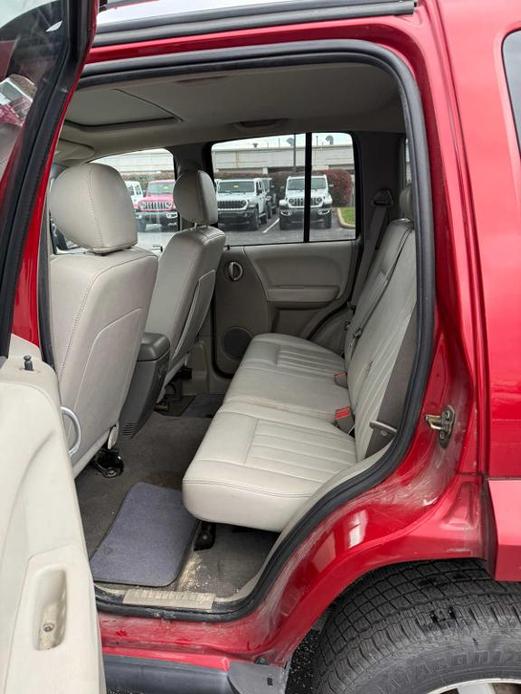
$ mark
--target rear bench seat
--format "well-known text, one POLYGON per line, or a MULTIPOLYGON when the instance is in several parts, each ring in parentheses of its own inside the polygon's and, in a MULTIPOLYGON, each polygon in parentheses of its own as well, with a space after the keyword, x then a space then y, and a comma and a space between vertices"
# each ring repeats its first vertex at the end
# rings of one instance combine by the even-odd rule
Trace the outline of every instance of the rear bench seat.
POLYGON ((185 507, 200 519, 280 532, 291 518, 321 486, 340 473, 360 469, 372 457, 377 459, 389 440, 389 434, 373 422, 396 425, 400 417, 415 350, 416 258, 409 189, 401 195, 402 219, 392 222, 386 229, 346 336, 344 358, 309 341, 296 337, 274 334, 260 335, 253 340, 220 408, 184 478, 183 491, 185 507), (354 418, 354 427, 351 435, 336 426, 335 410, 350 405, 354 418))

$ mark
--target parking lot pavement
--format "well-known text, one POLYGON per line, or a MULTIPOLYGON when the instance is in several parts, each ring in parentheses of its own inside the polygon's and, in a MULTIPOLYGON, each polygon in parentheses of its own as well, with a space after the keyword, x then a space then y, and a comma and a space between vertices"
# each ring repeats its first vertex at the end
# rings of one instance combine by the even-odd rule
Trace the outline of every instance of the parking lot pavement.
MULTIPOLYGON (((278 216, 271 218, 266 224, 262 224, 257 231, 250 231, 246 229, 236 229, 226 228, 226 242, 232 246, 251 246, 260 244, 283 243, 298 243, 302 241, 303 229, 296 227, 284 231, 280 229, 278 216)), ((174 234, 174 230, 162 231, 160 224, 149 224, 146 230, 138 234, 138 245, 159 254, 174 234)), ((333 214, 331 229, 312 226, 310 230, 310 241, 334 241, 346 239, 355 239, 356 233, 354 229, 341 227, 336 214, 333 214)))
MULTIPOLYGON (((281 230, 279 224, 279 219, 277 215, 260 227, 258 231, 252 231, 245 229, 225 229, 227 240, 230 245, 245 245, 287 243, 301 242, 303 237, 303 227, 294 227, 288 230, 281 230)), ((338 221, 337 215, 333 214, 331 229, 325 229, 320 226, 312 226, 310 230, 310 241, 354 239, 356 234, 354 229, 341 227, 338 221)))

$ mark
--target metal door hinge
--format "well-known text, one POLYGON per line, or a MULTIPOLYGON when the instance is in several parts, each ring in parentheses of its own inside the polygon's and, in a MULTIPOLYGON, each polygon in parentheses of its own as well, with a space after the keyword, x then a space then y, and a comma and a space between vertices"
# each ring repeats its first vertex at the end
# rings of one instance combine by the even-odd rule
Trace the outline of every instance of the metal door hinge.
POLYGON ((445 448, 449 443, 453 430, 455 418, 455 410, 450 406, 445 407, 440 415, 435 415, 429 414, 425 415, 425 420, 428 426, 433 430, 438 432, 438 437, 440 445, 445 448))

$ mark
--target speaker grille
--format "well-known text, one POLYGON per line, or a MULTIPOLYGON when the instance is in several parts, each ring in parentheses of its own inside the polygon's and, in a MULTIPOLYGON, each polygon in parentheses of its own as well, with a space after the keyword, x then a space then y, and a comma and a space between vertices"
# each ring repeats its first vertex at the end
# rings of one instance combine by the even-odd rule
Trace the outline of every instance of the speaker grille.
POLYGON ((223 348, 227 355, 235 359, 241 359, 245 352, 252 338, 252 337, 248 331, 242 328, 230 328, 225 334, 223 338, 223 348))

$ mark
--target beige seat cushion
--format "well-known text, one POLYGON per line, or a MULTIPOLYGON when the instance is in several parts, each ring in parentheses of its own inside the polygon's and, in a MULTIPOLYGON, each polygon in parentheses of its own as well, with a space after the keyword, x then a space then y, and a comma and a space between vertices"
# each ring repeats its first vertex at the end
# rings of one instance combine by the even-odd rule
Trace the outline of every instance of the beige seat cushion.
POLYGON ((335 384, 334 374, 345 370, 344 360, 326 349, 299 338, 273 334, 261 335, 253 340, 231 385, 223 406, 215 417, 184 479, 183 490, 185 505, 195 516, 208 521, 236 524, 265 530, 280 531, 304 508, 313 494, 315 499, 331 487, 332 480, 344 480, 379 459, 389 442, 388 426, 393 430, 399 423, 414 358, 416 294, 416 248, 414 231, 408 218, 390 224, 375 259, 348 333, 348 345, 355 338, 356 349, 350 350, 346 389, 335 384), (332 424, 335 409, 348 403, 348 394, 354 417, 353 437, 332 424))
POLYGON ((224 404, 217 414, 183 480, 183 497, 186 508, 199 519, 273 531, 280 531, 302 504, 333 476, 356 464, 354 440, 333 425, 318 419, 251 404, 224 404))
POLYGON ((264 334, 254 338, 228 390, 225 401, 229 403, 238 402, 249 402, 320 418, 330 422, 334 421, 336 410, 349 404, 347 388, 335 383, 335 374, 343 372, 344 366, 342 357, 320 346, 301 338, 286 335, 264 334))

